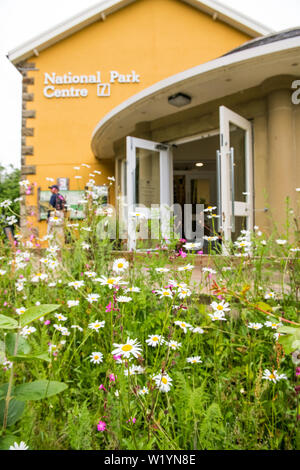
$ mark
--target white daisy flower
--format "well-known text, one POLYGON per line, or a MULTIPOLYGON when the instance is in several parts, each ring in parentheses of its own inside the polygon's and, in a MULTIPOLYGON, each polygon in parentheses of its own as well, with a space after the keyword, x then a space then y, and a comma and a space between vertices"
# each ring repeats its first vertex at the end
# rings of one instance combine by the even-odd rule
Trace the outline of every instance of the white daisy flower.
POLYGON ((132 365, 130 367, 124 370, 124 375, 126 376, 130 375, 128 376, 144 373, 145 371, 144 367, 132 365))
POLYGON ((131 340, 133 339, 127 338, 127 342, 124 344, 119 344, 115 343, 113 344, 115 348, 112 352, 113 355, 122 355, 122 358, 128 358, 132 355, 137 358, 137 357, 141 355, 141 344, 137 342, 139 341, 137 339, 131 340))
POLYGON ((92 362, 94 364, 98 364, 102 362, 103 362, 103 354, 100 352, 91 352, 93 353, 89 356, 90 358, 90 362, 92 362))
POLYGON ((117 301, 121 303, 127 303, 131 301, 133 299, 130 297, 124 296, 120 296, 116 298, 117 301))
POLYGON ((272 372, 271 373, 269 369, 265 369, 263 374, 262 379, 265 379, 273 382, 274 383, 275 383, 282 379, 287 379, 287 377, 283 374, 278 374, 276 369, 272 372))
POLYGON ((133 292, 138 293, 142 290, 138 287, 133 287, 135 286, 131 287, 125 289, 125 293, 133 292))
POLYGON ((79 300, 69 300, 68 299, 67 304, 69 308, 76 306, 80 305, 79 304, 79 300))
POLYGON ((82 242, 81 245, 82 249, 86 249, 86 250, 90 249, 90 245, 84 242, 82 242))
POLYGON ((167 341, 165 342, 168 347, 173 350, 176 350, 180 348, 182 344, 179 342, 172 340, 168 342, 167 341))
POLYGON ((149 393, 149 389, 145 386, 140 390, 138 391, 139 395, 145 395, 149 393))
POLYGON ((157 294, 161 297, 159 298, 164 298, 169 297, 167 298, 172 298, 173 296, 172 292, 168 289, 159 289, 161 290, 157 290, 156 293, 157 294))
POLYGON ((178 270, 179 271, 190 271, 195 267, 189 263, 188 265, 179 267, 178 270))
POLYGON ((19 315, 23 314, 27 309, 25 307, 21 307, 16 309, 16 313, 19 315))
POLYGON ((105 285, 109 287, 111 289, 117 285, 120 285, 121 283, 121 277, 110 277, 108 278, 102 275, 100 278, 95 279, 95 281, 99 282, 101 285, 105 286, 105 285))
POLYGON ((44 280, 46 280, 48 277, 48 275, 44 273, 38 273, 30 279, 32 280, 31 281, 36 283, 37 282, 44 280))
POLYGON ((55 313, 54 316, 60 321, 66 321, 67 319, 67 317, 66 317, 60 313, 55 313))
POLYGON ((223 300, 219 303, 218 303, 215 301, 213 301, 210 305, 213 309, 214 310, 220 312, 226 312, 230 311, 229 304, 223 300))
POLYGON ((191 296, 191 291, 189 289, 179 288, 178 291, 178 297, 181 299, 183 299, 187 297, 191 296))
POLYGON ((90 303, 97 302, 98 298, 99 300, 100 295, 95 293, 91 293, 93 294, 88 294, 88 297, 87 295, 86 300, 90 303))
POLYGON ((99 331, 100 328, 104 328, 105 324, 105 321, 101 321, 97 320, 96 321, 89 324, 88 327, 88 328, 92 329, 96 331, 99 331))
POLYGON ((69 281, 68 286, 73 287, 77 290, 81 287, 82 287, 86 284, 83 283, 85 282, 81 280, 82 281, 76 281, 70 282, 69 281))
POLYGON ((225 312, 214 311, 214 313, 212 314, 208 314, 209 317, 210 315, 211 320, 214 321, 220 320, 225 321, 226 321, 226 319, 224 313, 225 312))
POLYGON ((83 330, 83 328, 77 325, 71 325, 70 329, 71 328, 74 329, 78 329, 81 333, 83 330))
POLYGON ((149 335, 147 340, 146 338, 146 344, 147 342, 148 346, 156 347, 159 344, 163 344, 165 341, 163 337, 164 336, 158 335, 150 335, 149 335))
POLYGON ((127 270, 129 266, 129 262, 124 258, 119 258, 115 260, 112 267, 113 271, 117 273, 121 273, 127 270))
POLYGON ((181 330, 182 328, 185 334, 187 331, 187 329, 194 328, 189 323, 178 320, 174 322, 175 325, 180 326, 181 330))
POLYGON ((194 357, 189 357, 185 360, 189 363, 195 364, 196 363, 202 363, 203 361, 201 360, 201 356, 192 356, 194 357))
POLYGON ((156 272, 162 273, 167 272, 171 271, 170 270, 170 269, 162 267, 157 267, 159 268, 155 268, 156 272))
POLYGON ((153 381, 154 380, 156 385, 160 391, 164 392, 168 392, 170 389, 172 384, 172 380, 170 376, 166 373, 161 374, 161 373, 153 377, 153 381))
POLYGON ((5 275, 7 271, 5 270, 0 270, 0 275, 5 275))
POLYGON ((217 208, 216 206, 208 206, 205 210, 204 208, 204 212, 211 212, 217 208))
POLYGON ((263 324, 266 326, 276 330, 281 326, 282 326, 282 323, 280 322, 275 322, 267 321, 263 324))
POLYGON ((266 293, 264 297, 266 299, 274 299, 276 296, 275 292, 271 291, 267 293, 266 293))
POLYGON ((207 267, 202 268, 202 271, 205 272, 209 272, 211 274, 216 274, 216 271, 211 268, 207 267))
POLYGON ((276 242, 278 245, 285 245, 287 242, 287 240, 281 239, 277 239, 276 242))
POLYGON ((203 239, 209 242, 216 241, 220 238, 217 236, 203 236, 203 239))
POLYGON ((93 278, 96 277, 97 273, 92 271, 87 271, 83 273, 89 278, 93 278))
POLYGON ((21 441, 19 445, 17 442, 13 442, 15 443, 9 447, 9 450, 28 450, 29 448, 24 441, 21 441))
POLYGON ((259 323, 250 323, 248 324, 248 328, 249 328, 257 330, 261 329, 263 326, 263 324, 259 323))
POLYGON ((30 334, 35 332, 36 330, 36 328, 34 327, 26 327, 26 326, 21 330, 20 335, 26 337, 30 335, 30 334))
POLYGON ((204 332, 204 330, 200 327, 193 327, 189 329, 194 333, 203 334, 204 332))
POLYGON ((183 243, 183 248, 188 249, 186 250, 199 249, 202 247, 202 242, 189 242, 184 244, 183 243))

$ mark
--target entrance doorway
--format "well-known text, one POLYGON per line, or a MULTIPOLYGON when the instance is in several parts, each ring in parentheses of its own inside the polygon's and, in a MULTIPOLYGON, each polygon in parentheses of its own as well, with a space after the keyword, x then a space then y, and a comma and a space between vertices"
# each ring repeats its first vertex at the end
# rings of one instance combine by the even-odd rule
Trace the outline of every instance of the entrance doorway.
MULTIPOLYGON (((167 233, 167 227, 164 227, 164 212, 166 207, 178 204, 183 208, 185 204, 192 204, 192 222, 196 225, 196 204, 204 204, 205 208, 211 207, 216 208, 206 214, 204 235, 211 236, 221 233, 223 242, 234 241, 240 234, 242 229, 250 230, 253 226, 253 183, 252 150, 252 129, 249 121, 223 106, 219 108, 220 118, 220 125, 219 129, 204 134, 183 139, 166 144, 127 136, 126 173, 127 207, 134 208, 140 204, 146 207, 145 217, 149 215, 152 204, 160 206, 159 218, 161 225, 161 234, 167 233)), ((136 242, 134 228, 131 224, 132 217, 128 212, 128 249, 136 249, 136 242)), ((185 235, 184 225, 182 235, 185 235)))

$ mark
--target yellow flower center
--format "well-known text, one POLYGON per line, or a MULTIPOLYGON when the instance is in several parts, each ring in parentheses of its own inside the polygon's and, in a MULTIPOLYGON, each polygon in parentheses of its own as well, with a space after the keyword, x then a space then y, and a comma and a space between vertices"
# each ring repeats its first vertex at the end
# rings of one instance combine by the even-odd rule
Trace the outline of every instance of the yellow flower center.
POLYGON ((270 379, 275 379, 276 378, 274 374, 272 372, 269 376, 270 379))
POLYGON ((99 356, 98 355, 94 355, 94 359, 97 360, 99 359, 99 356))
POLYGON ((164 292, 163 295, 168 296, 170 294, 168 292, 164 292))
POLYGON ((96 328, 100 327, 100 324, 98 323, 96 324, 95 325, 96 328))
POLYGON ((223 306, 222 305, 218 305, 217 308, 217 310, 223 310, 223 306))
POLYGON ((274 323, 273 322, 272 327, 276 327, 277 325, 278 324, 274 323))
POLYGON ((158 341, 158 336, 157 338, 156 336, 151 339, 154 341, 158 341))
POLYGON ((181 323, 181 327, 185 327, 187 325, 185 323, 181 323))
POLYGON ((114 283, 114 279, 108 279, 107 282, 109 284, 113 284, 114 283))
POLYGON ((118 263, 118 268, 122 268, 123 267, 123 263, 118 263))
POLYGON ((122 347, 121 349, 125 352, 131 351, 133 347, 131 346, 133 345, 127 344, 123 346, 122 347))
POLYGON ((164 376, 161 380, 163 384, 167 384, 168 381, 167 380, 164 376))
POLYGON ((192 361, 192 363, 196 363, 197 362, 194 358, 192 361))

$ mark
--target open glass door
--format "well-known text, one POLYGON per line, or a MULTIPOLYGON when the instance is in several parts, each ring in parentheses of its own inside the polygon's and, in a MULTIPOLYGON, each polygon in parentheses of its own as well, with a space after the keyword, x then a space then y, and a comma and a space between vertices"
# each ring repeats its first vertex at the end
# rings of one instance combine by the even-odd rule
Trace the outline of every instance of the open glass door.
POLYGON ((126 139, 127 181, 127 210, 128 232, 128 250, 136 250, 136 230, 137 216, 134 215, 138 212, 143 219, 152 219, 154 212, 160 223, 160 232, 162 236, 167 236, 169 232, 168 215, 168 209, 172 204, 173 182, 173 178, 172 155, 169 146, 159 143, 129 136, 126 139))
POLYGON ((251 230, 253 227, 253 179, 252 146, 252 130, 251 123, 247 120, 224 106, 220 106, 220 149, 217 165, 218 170, 219 192, 219 213, 220 217, 219 222, 223 235, 225 241, 235 240, 239 236, 242 229, 251 230))

